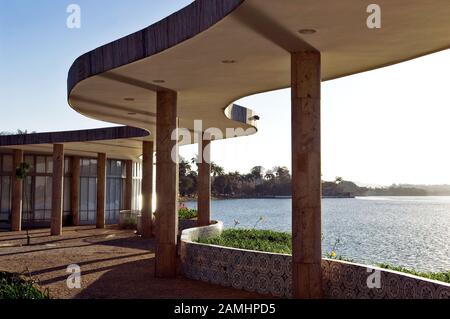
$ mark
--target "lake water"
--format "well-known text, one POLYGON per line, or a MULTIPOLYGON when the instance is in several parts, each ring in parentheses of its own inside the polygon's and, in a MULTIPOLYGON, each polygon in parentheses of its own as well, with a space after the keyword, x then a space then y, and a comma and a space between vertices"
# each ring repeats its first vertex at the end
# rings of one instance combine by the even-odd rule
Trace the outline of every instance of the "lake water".
MULTIPOLYGON (((450 271, 450 197, 442 197, 363 197, 352 199, 323 199, 322 210, 323 236, 323 253, 330 252, 339 239, 339 243, 335 250, 337 254, 358 262, 370 264, 387 263, 423 271, 450 271)), ((235 220, 240 223, 237 227, 264 229, 291 232, 291 199, 237 199, 235 200, 216 200, 212 202, 213 219, 223 221, 226 228, 235 227, 235 220), (260 217, 264 218, 263 222, 257 223, 260 217)), ((186 202, 186 206, 196 209, 196 202, 186 202)))

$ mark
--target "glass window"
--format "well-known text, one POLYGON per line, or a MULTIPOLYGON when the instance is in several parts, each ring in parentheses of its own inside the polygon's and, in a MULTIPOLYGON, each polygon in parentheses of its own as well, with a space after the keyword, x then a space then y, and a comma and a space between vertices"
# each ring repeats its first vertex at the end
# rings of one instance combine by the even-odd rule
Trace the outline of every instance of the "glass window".
POLYGON ((81 178, 80 183, 80 210, 83 211, 87 211, 88 207, 87 202, 88 204, 88 179, 86 178, 81 178))
POLYGON ((90 176, 97 176, 97 160, 95 159, 91 159, 90 162, 90 176))
POLYGON ((12 172, 13 170, 13 157, 10 155, 3 155, 2 166, 2 170, 5 172, 12 172))
POLYGON ((66 175, 71 173, 71 163, 72 161, 70 157, 65 157, 64 164, 64 174, 66 175))
POLYGON ((111 170, 112 162, 111 160, 107 160, 106 165, 106 171, 107 175, 111 175, 111 170))
MULTIPOLYGON (((23 193, 23 211, 27 213, 28 215, 31 211, 32 203, 32 197, 31 193, 32 185, 32 178, 31 176, 27 176, 27 177, 24 184, 23 193)), ((30 217, 29 215, 27 219, 31 218, 30 217)))
POLYGON ((35 210, 34 215, 34 220, 37 221, 41 221, 45 220, 45 210, 35 210))
POLYGON ((83 221, 88 221, 88 212, 86 211, 80 211, 80 220, 83 221))
POLYGON ((46 187, 45 183, 46 181, 46 177, 41 176, 37 176, 35 180, 35 190, 34 199, 35 197, 34 205, 36 210, 41 210, 45 209, 45 193, 46 187))
POLYGON ((35 167, 34 166, 34 156, 28 155, 24 157, 24 162, 28 164, 29 164, 30 168, 30 173, 34 172, 35 167))
POLYGON ((53 173, 53 157, 49 156, 47 156, 46 159, 46 172, 50 174, 53 173))
POLYGON ((121 188, 121 182, 123 182, 119 179, 118 178, 115 182, 115 208, 116 210, 120 210, 121 194, 122 193, 121 188))
POLYGON ((45 209, 47 210, 51 210, 52 206, 52 177, 46 177, 46 182, 45 201, 45 209))
POLYGON ((81 176, 85 176, 88 175, 87 172, 86 163, 89 161, 85 159, 81 159, 80 162, 80 174, 81 176))
POLYGON ((10 198, 11 192, 11 178, 8 176, 1 176, 1 186, 0 184, 1 193, 0 202, 1 200, 0 211, 3 213, 8 213, 10 212, 11 196, 10 198))
POLYGON ((111 171, 111 175, 114 176, 118 176, 118 168, 119 162, 114 160, 112 162, 111 171))
POLYGON ((92 178, 90 179, 89 180, 89 191, 88 206, 88 210, 96 211, 96 179, 92 178))
POLYGON ((39 173, 45 173, 46 171, 45 167, 46 163, 46 158, 43 156, 37 156, 36 159, 36 172, 39 173))
POLYGON ((64 179, 64 185, 63 189, 64 197, 63 205, 64 209, 63 208, 64 212, 70 212, 71 210, 71 201, 70 197, 71 191, 70 185, 71 187, 70 178, 66 177, 64 179))
POLYGON ((121 207, 124 201, 122 184, 124 183, 125 167, 125 162, 119 160, 107 159, 107 173, 106 196, 106 220, 109 224, 118 222, 118 218, 121 207))
POLYGON ((122 164, 122 177, 125 178, 127 177, 127 173, 126 175, 127 169, 127 165, 129 164, 125 163, 124 164, 123 166, 122 164))

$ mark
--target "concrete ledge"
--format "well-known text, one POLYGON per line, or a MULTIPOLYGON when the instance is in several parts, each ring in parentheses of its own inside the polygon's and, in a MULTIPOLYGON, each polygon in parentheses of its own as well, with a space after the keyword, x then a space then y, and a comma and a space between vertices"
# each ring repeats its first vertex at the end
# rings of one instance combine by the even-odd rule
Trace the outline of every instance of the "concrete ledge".
MULTIPOLYGON (((187 229, 183 229, 181 236, 181 242, 194 242, 200 239, 204 239, 216 237, 221 235, 223 231, 223 222, 212 221, 211 225, 203 227, 195 227, 187 229)), ((196 219, 195 222, 196 224, 196 219)))
MULTIPOLYGON (((188 278, 233 288, 289 299, 292 295, 292 255, 268 253, 196 243, 199 238, 209 238, 220 235, 223 230, 223 225, 220 221, 216 224, 209 226, 189 229, 182 232, 180 253, 183 273, 188 278)), ((422 299, 426 298, 441 299, 450 299, 450 285, 448 284, 402 273, 365 265, 328 259, 323 259, 322 263, 324 296, 328 299, 422 299), (379 288, 375 287, 379 278, 379 288)))

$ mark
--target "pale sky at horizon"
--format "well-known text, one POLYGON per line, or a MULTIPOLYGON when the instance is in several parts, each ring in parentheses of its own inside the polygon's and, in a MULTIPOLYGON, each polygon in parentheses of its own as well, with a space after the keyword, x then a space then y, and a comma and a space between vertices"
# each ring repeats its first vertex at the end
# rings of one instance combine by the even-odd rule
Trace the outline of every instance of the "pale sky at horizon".
MULTIPOLYGON (((450 134, 450 91, 448 87, 450 70, 450 50, 389 67, 323 83, 322 96, 322 163, 323 179, 330 180, 337 176, 364 184, 387 185, 394 183, 435 184, 450 184, 450 148, 446 141, 450 134)), ((19 128, 38 131, 52 131, 104 127, 110 124, 89 119, 72 110, 66 102, 66 81, 68 69, 75 58, 87 51, 149 25, 186 5, 192 1, 156 1, 134 0, 131 7, 125 1, 53 0, 20 0, 16 1, 0 0, 0 131, 13 131, 19 128), (66 29, 66 7, 71 3, 78 3, 82 9, 82 28, 78 30, 66 29)), ((255 164, 270 168, 277 165, 290 167, 290 90, 280 90, 244 98, 236 103, 253 109, 261 118, 258 124, 259 132, 254 136, 214 142, 212 159, 228 171, 248 172, 255 164)), ((181 155, 189 159, 198 151, 196 146, 181 147, 181 155)))

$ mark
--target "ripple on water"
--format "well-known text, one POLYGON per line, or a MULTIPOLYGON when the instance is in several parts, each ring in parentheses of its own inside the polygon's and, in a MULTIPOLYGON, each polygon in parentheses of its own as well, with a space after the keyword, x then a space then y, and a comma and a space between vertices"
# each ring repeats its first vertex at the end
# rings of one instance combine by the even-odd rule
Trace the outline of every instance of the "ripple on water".
MULTIPOLYGON (((324 199, 322 218, 324 239, 323 246, 323 252, 332 251, 337 239, 341 242, 336 249, 338 254, 362 263, 386 263, 424 271, 437 271, 450 270, 450 197, 367 197, 351 199, 324 199)), ((213 218, 224 222, 225 227, 234 227, 236 219, 240 223, 238 227, 257 228, 271 229, 278 231, 291 231, 291 199, 239 199, 237 200, 217 200, 212 202, 213 218), (265 217, 263 222, 257 223, 260 216, 265 217)), ((187 206, 192 208, 196 207, 196 202, 188 202, 187 206)))

